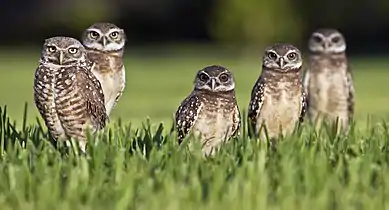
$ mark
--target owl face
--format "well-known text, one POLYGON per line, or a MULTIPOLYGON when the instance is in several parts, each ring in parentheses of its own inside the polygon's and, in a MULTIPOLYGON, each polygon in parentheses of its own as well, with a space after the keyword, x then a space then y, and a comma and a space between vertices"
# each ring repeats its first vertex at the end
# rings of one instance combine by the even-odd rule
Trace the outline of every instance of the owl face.
POLYGON ((263 58, 263 66, 269 69, 275 69, 273 70, 288 72, 286 71, 298 69, 302 66, 302 59, 301 52, 295 47, 291 45, 287 44, 276 44, 274 45, 269 47, 265 49, 265 52, 263 58))
POLYGON ((83 35, 82 40, 84 46, 91 49, 102 51, 116 51, 121 50, 125 47, 126 36, 124 30, 111 23, 96 23, 87 28, 83 35))
POLYGON ((195 89, 198 90, 205 90, 213 92, 219 92, 230 91, 234 89, 235 85, 234 79, 232 74, 229 70, 224 67, 216 65, 212 65, 212 66, 205 67, 205 68, 199 71, 198 72, 195 79, 195 89))
POLYGON ((317 53, 334 54, 341 53, 345 52, 346 48, 346 44, 344 36, 338 31, 334 29, 319 29, 312 34, 309 40, 309 50, 312 52, 317 53))
POLYGON ((86 51, 82 44, 77 40, 73 38, 69 37, 52 37, 47 39, 46 39, 44 43, 43 48, 41 55, 41 59, 46 62, 51 63, 57 65, 71 65, 85 59, 86 55, 86 51))

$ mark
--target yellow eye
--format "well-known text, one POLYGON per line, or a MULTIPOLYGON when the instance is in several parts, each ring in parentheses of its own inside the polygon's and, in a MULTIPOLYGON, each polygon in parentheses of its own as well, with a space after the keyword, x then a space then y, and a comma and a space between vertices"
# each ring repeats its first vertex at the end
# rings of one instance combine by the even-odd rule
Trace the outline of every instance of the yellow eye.
POLYGON ((99 37, 99 33, 95 31, 91 31, 89 34, 89 36, 93 39, 97 39, 99 37))
POLYGON ((331 39, 333 40, 330 40, 334 43, 337 43, 342 39, 338 36, 331 39))
POLYGON ((78 52, 78 50, 79 49, 72 47, 68 49, 68 51, 70 54, 74 54, 78 52))
POLYGON ((268 55, 268 57, 272 60, 276 60, 278 56, 277 55, 277 54, 273 52, 269 52, 268 55))
POLYGON ((48 46, 47 49, 50 53, 52 53, 56 51, 58 49, 54 46, 48 46))
POLYGON ((219 76, 219 80, 222 82, 227 82, 229 80, 229 76, 226 74, 224 73, 219 76))
POLYGON ((200 73, 199 78, 201 81, 206 82, 210 79, 208 75, 204 73, 200 73))
POLYGON ((115 39, 118 38, 119 33, 115 31, 110 34, 111 38, 115 39))
POLYGON ((312 39, 313 41, 317 43, 321 43, 323 41, 321 37, 317 36, 313 36, 312 39))
POLYGON ((295 60, 297 58, 297 54, 293 52, 291 54, 290 52, 287 56, 289 60, 295 60))

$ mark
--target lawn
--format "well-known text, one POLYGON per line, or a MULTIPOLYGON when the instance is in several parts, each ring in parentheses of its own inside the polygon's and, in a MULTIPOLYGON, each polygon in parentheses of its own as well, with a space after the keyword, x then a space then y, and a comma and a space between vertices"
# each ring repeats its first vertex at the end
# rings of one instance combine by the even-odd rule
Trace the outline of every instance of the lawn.
POLYGON ((389 117, 389 98, 386 93, 389 88, 387 67, 389 62, 377 57, 353 57, 351 61, 354 69, 356 96, 356 126, 349 136, 335 137, 330 129, 318 135, 303 126, 303 132, 282 140, 276 150, 268 148, 266 143, 248 139, 245 135, 224 145, 222 151, 209 160, 202 157, 199 150, 189 153, 184 146, 178 146, 175 137, 169 134, 173 114, 180 102, 191 90, 196 71, 210 64, 220 64, 229 68, 235 75, 237 97, 242 112, 247 107, 251 89, 260 72, 260 56, 245 57, 210 53, 157 53, 128 51, 125 62, 127 69, 127 87, 121 100, 112 114, 110 128, 104 133, 95 138, 88 148, 86 156, 70 151, 65 154, 61 147, 58 151, 49 142, 44 128, 39 127, 36 122, 37 112, 33 103, 33 76, 39 56, 39 50, 1 54, 0 59, 0 103, 3 109, 0 115, 0 150, 0 203, 1 209, 40 209, 119 209, 167 209, 171 210, 192 209, 248 209, 385 209, 389 205, 387 201, 389 184, 389 133, 385 122, 389 117), (28 105, 27 126, 23 126, 23 110, 25 101, 28 105), (150 118, 152 129, 146 124, 146 118, 150 118), (12 124, 13 120, 17 122, 16 129, 12 124), (7 116, 3 111, 7 104, 7 116), (157 127, 161 121, 163 126, 157 127))
MULTIPOLYGON (((112 113, 111 120, 113 122, 120 118, 123 122, 139 126, 146 118, 150 118, 154 124, 159 122, 170 123, 173 115, 180 103, 193 90, 193 83, 196 72, 207 65, 218 64, 228 67, 234 74, 236 81, 236 91, 238 102, 242 111, 247 108, 252 87, 260 73, 261 67, 261 55, 247 57, 203 52, 191 53, 177 53, 178 50, 155 52, 148 50, 140 53, 135 50, 129 49, 125 61, 127 72, 127 85, 124 93, 117 106, 112 113)), ((35 123, 38 113, 33 102, 33 75, 39 59, 40 48, 23 52, 13 51, 7 55, 1 53, 0 60, 0 105, 7 105, 10 117, 16 120, 21 120, 25 101, 28 103, 29 123, 35 123)), ((354 72, 356 95, 356 117, 360 128, 366 127, 368 116, 375 122, 389 117, 389 97, 387 97, 389 70, 388 72, 389 61, 382 58, 374 58, 356 57, 351 59, 354 72)))

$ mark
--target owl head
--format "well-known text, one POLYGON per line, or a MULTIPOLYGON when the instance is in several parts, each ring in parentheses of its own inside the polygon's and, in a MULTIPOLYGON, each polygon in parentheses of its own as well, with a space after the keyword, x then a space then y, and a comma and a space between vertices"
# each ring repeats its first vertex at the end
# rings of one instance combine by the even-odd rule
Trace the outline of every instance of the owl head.
POLYGON ((222 66, 216 65, 213 65, 205 67, 196 74, 195 82, 195 89, 198 90, 205 90, 213 92, 222 92, 234 90, 235 86, 234 78, 232 74, 229 70, 222 66))
POLYGON ((124 30, 115 25, 111 23, 95 23, 86 29, 82 37, 82 43, 86 48, 105 52, 116 51, 122 50, 124 48, 126 40, 126 36, 124 30))
POLYGON ((41 56, 41 61, 57 65, 73 65, 78 62, 86 60, 86 51, 82 44, 77 40, 70 37, 66 37, 58 36, 56 37, 52 37, 45 40, 42 51, 41 56))
POLYGON ((309 40, 309 49, 312 53, 329 54, 335 54, 344 53, 346 49, 346 44, 344 36, 337 30, 336 29, 322 28, 324 29, 319 29, 313 33, 312 34, 309 40))
POLYGON ((274 45, 267 47, 263 56, 263 65, 265 68, 277 71, 284 72, 299 70, 301 68, 302 64, 302 58, 300 50, 294 46, 289 44, 274 44, 274 45))

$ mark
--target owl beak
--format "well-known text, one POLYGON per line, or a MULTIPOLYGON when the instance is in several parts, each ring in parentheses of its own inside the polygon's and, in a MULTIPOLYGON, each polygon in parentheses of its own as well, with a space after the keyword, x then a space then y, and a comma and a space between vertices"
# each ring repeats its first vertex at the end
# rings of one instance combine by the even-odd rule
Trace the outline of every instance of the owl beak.
POLYGON ((212 90, 215 90, 216 86, 216 81, 213 77, 211 80, 211 86, 212 90))
POLYGON ((103 39, 103 46, 106 46, 107 40, 105 36, 101 39, 103 39))
POLYGON ((325 52, 330 46, 330 44, 326 42, 326 43, 323 44, 324 50, 325 52))
POLYGON ((63 62, 63 58, 64 56, 63 52, 60 52, 59 57, 59 63, 61 66, 63 62))
POLYGON ((279 66, 282 70, 284 67, 284 63, 285 65, 284 58, 280 57, 278 63, 279 66))

